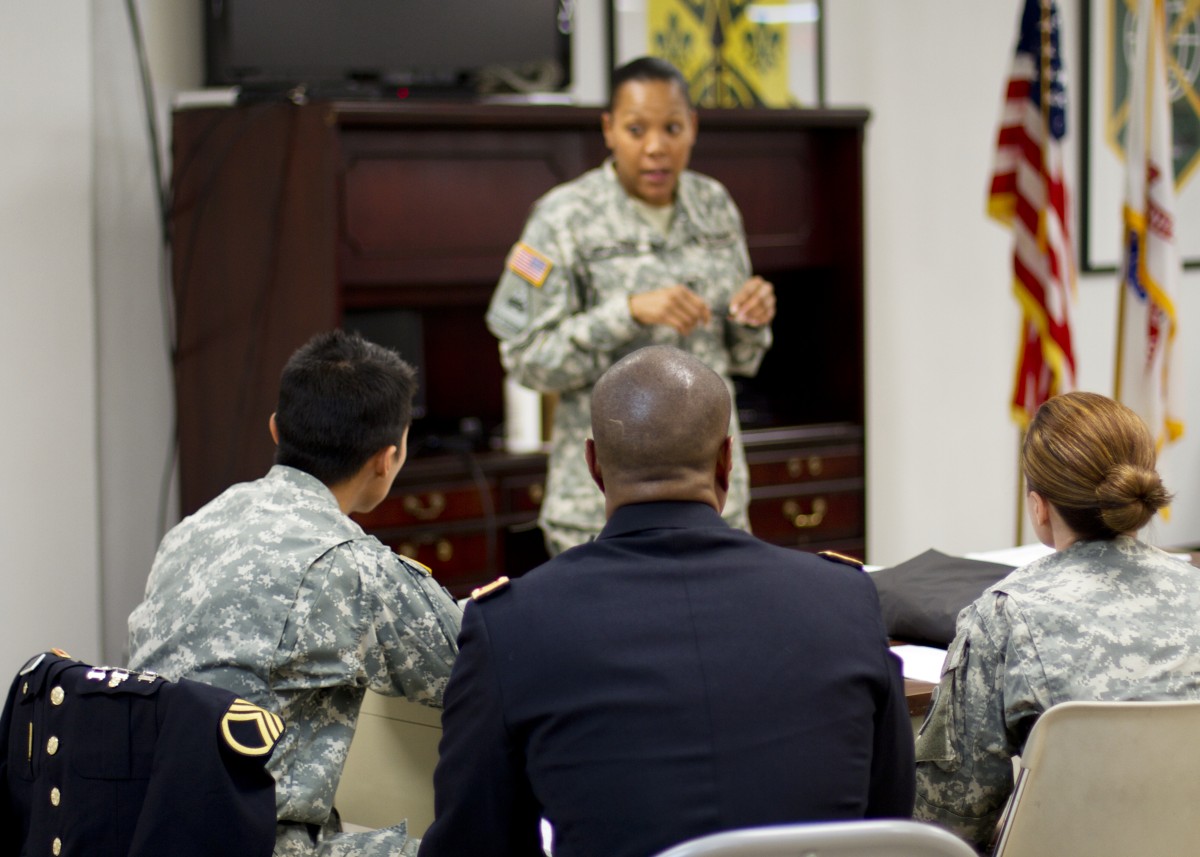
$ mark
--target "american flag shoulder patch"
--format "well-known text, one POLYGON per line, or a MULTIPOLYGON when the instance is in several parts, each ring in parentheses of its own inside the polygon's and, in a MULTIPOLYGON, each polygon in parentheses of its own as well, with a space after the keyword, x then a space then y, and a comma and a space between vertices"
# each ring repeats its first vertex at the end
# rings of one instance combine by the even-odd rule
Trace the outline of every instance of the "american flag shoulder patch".
POLYGON ((549 259, 525 243, 520 242, 513 248, 508 261, 508 268, 534 286, 540 288, 544 283, 554 263, 549 259))

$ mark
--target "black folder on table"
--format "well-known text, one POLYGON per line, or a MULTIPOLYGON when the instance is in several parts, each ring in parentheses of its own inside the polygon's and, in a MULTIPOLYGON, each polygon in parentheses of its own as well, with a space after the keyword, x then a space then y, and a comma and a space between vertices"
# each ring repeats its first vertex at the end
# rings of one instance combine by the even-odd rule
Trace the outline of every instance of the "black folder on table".
POLYGON ((957 616, 962 609, 976 600, 988 587, 1007 576, 1015 567, 1004 564, 951 556, 932 549, 898 565, 875 572, 870 576, 877 586, 887 633, 893 638, 905 642, 947 648, 954 637, 957 616))

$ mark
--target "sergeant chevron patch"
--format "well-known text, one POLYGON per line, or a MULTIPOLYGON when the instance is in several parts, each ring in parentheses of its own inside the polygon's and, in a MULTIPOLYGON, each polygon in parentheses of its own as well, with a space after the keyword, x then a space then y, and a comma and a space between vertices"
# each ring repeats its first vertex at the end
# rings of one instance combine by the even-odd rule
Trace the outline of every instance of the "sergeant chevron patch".
POLYGON ((242 755, 253 757, 269 755, 286 727, 279 716, 246 700, 238 698, 233 702, 221 721, 221 732, 230 748, 242 755))

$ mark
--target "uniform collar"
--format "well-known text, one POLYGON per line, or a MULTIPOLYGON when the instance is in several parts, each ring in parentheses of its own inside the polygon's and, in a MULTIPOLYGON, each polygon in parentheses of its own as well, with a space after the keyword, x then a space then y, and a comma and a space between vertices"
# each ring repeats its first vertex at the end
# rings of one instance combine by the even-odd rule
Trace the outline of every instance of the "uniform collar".
POLYGON ((624 207, 628 216, 628 222, 636 223, 640 231, 658 241, 668 238, 682 228, 689 228, 690 224, 698 222, 694 216, 692 195, 690 191, 691 183, 691 174, 686 169, 679 177, 672 221, 667 237, 660 235, 637 211, 636 207, 617 176, 613 159, 609 157, 604 162, 601 168, 609 194, 617 201, 617 205, 624 207))
POLYGON ((327 486, 317 478, 306 472, 289 466, 274 464, 265 478, 267 482, 287 485, 307 496, 315 503, 322 505, 331 505, 341 513, 336 498, 327 486))
POLYGON ((598 538, 602 539, 624 536, 639 531, 658 529, 710 528, 715 526, 728 527, 728 525, 714 508, 702 502, 672 501, 627 504, 617 509, 609 519, 598 538))

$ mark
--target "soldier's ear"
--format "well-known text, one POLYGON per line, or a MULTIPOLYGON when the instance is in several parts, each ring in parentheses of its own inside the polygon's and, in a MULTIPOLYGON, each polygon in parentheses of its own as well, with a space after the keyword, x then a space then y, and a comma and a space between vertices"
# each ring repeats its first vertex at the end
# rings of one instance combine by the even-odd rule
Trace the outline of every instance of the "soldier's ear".
POLYGON ((596 456, 595 444, 593 439, 587 438, 585 446, 585 455, 589 472, 594 482, 603 494, 605 490, 604 481, 600 465, 596 456))
POLYGON ((1035 527, 1048 527, 1050 518, 1049 511, 1049 504, 1039 492, 1030 489, 1027 496, 1030 518, 1035 527))
POLYGON ((727 493, 729 489, 733 462, 733 441, 731 436, 727 436, 724 441, 719 451, 715 469, 716 484, 723 492, 727 493))
POLYGON ((723 512, 728 497, 733 463, 733 453, 732 438, 727 436, 720 448, 714 467, 714 492, 717 503, 717 512, 723 512))
POLYGON ((279 436, 276 421, 276 416, 274 412, 270 415, 269 422, 269 430, 274 443, 277 447, 279 443, 279 436))
POLYGON ((400 457, 400 447, 396 445, 390 445, 379 450, 370 460, 375 476, 381 478, 390 478, 393 472, 399 469, 398 464, 402 465, 403 461, 400 457))

